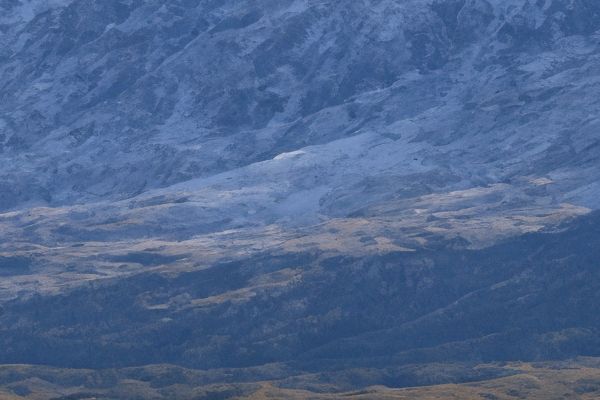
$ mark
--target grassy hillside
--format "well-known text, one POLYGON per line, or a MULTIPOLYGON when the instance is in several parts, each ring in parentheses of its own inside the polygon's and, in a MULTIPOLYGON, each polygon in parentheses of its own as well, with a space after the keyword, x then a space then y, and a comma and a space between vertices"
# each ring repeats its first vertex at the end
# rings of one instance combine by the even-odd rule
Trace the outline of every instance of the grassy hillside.
MULTIPOLYGON (((239 374, 240 382, 215 383, 198 385, 198 383, 222 379, 226 380, 231 371, 203 371, 186 369, 167 365, 97 371, 53 368, 36 366, 10 365, 0 367, 0 400, 25 399, 60 399, 64 400, 85 399, 192 399, 200 400, 237 399, 255 400, 272 399, 306 400, 347 399, 365 400, 370 399, 437 400, 457 399, 500 400, 525 399, 533 400, 566 399, 597 399, 600 395, 600 358, 581 358, 576 360, 559 362, 525 363, 520 362, 474 366, 473 370, 495 370, 499 377, 460 384, 447 384, 395 389, 382 386, 374 386, 352 391, 339 391, 337 387, 324 381, 321 375, 301 375, 285 379, 254 382, 243 380, 239 374)), ((449 365, 420 365, 411 367, 414 374, 427 372, 432 375, 447 372, 449 365)), ((357 370, 352 372, 357 380, 361 375, 379 373, 373 370, 357 370)), ((263 368, 277 369, 277 366, 267 366, 263 368)), ((255 371, 246 371, 251 375, 255 371)))

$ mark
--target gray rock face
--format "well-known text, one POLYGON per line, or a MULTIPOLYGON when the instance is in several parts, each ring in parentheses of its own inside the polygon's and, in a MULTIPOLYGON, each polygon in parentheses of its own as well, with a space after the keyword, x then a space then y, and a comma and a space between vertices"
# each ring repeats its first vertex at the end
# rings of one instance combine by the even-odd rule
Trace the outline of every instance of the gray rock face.
POLYGON ((242 167, 312 145, 323 145, 361 132, 393 138, 402 146, 415 141, 423 143, 415 157, 434 168, 456 170, 466 164, 469 171, 451 171, 468 186, 497 182, 518 174, 539 177, 582 170, 595 167, 597 97, 595 88, 600 6, 592 1, 365 1, 326 3, 310 1, 211 2, 201 1, 150 2, 130 1, 22 1, 2 2, 0 73, 3 79, 0 94, 1 208, 8 209, 31 203, 56 205, 93 200, 127 198, 151 189, 242 167))

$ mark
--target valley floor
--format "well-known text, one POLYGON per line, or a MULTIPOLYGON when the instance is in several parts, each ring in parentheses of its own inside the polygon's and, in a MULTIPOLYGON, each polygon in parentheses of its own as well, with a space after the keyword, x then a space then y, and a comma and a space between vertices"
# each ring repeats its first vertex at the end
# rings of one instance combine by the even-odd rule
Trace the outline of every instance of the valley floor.
MULTIPOLYGON (((496 369, 502 377, 460 384, 447 384, 395 389, 382 386, 374 386, 348 392, 337 391, 336 387, 317 380, 316 376, 299 376, 294 378, 302 384, 291 385, 289 380, 279 381, 214 383, 209 385, 195 386, 193 381, 205 379, 209 371, 190 370, 168 365, 97 371, 53 368, 37 366, 15 365, 0 366, 0 400, 29 399, 180 399, 239 399, 256 400, 269 399, 312 400, 331 399, 421 399, 500 400, 523 399, 535 400, 566 399, 597 399, 600 395, 600 358, 579 358, 575 360, 537 363, 524 363, 520 362, 480 365, 472 368, 496 369)), ((420 365, 413 368, 426 368, 434 375, 437 367, 420 365)), ((368 370, 352 371, 359 380, 361 374, 370 374, 368 370)), ((451 377, 431 376, 431 379, 452 379, 451 377)), ((215 380, 220 372, 215 372, 215 380)))

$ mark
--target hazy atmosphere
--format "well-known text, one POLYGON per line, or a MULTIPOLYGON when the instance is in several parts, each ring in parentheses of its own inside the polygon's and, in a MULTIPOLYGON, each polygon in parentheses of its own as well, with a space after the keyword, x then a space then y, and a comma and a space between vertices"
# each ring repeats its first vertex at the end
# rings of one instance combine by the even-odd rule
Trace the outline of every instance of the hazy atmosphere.
POLYGON ((600 399, 600 0, 0 0, 0 400, 166 399, 199 400, 248 399, 560 400, 600 399))

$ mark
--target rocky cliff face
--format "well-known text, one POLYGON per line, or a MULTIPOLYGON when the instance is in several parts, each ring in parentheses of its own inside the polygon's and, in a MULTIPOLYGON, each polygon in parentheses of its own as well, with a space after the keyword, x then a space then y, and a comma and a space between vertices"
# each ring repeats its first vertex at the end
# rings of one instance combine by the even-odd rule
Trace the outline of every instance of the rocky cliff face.
MULTIPOLYGON (((516 174, 538 177, 563 176, 575 168, 580 179, 582 169, 593 169, 597 104, 595 87, 600 7, 594 1, 365 1, 343 2, 285 1, 238 2, 178 1, 171 2, 109 1, 20 1, 2 2, 0 71, 2 75, 0 141, 2 156, 2 207, 7 210, 28 202, 56 205, 102 199, 127 198, 147 190, 242 167, 310 146, 321 145, 342 153, 334 141, 363 134, 378 142, 388 140, 411 154, 399 154, 396 162, 414 161, 441 176, 442 182, 463 181, 465 187, 507 180, 516 174)), ((417 168, 404 165, 385 165, 385 175, 408 176, 417 168)), ((437 183, 430 177, 422 182, 424 186, 437 183)), ((381 175, 376 171, 366 171, 366 175, 381 175)))

